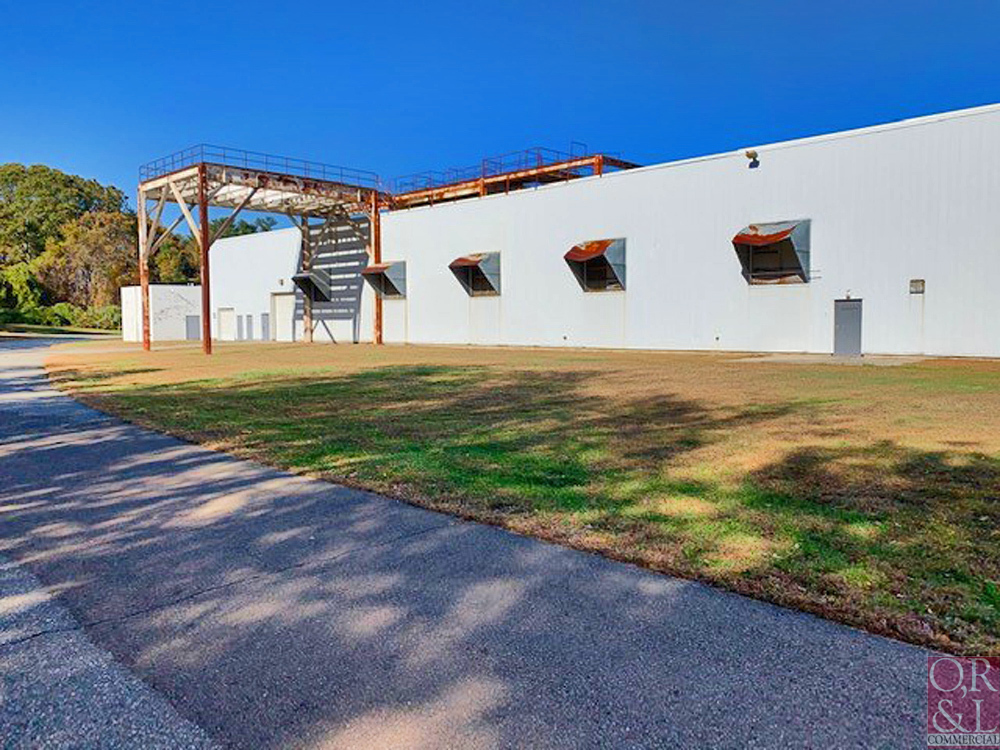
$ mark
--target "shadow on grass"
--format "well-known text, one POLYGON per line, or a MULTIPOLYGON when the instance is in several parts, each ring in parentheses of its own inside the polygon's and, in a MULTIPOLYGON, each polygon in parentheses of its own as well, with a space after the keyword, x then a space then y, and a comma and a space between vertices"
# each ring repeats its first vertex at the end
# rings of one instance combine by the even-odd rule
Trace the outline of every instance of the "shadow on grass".
POLYGON ((1000 461, 976 453, 918 451, 887 442, 849 446, 801 446, 787 441, 767 466, 735 479, 690 480, 674 470, 700 448, 726 442, 734 432, 785 427, 787 419, 808 417, 816 405, 805 402, 751 404, 740 408, 723 408, 669 394, 635 398, 591 388, 593 372, 500 371, 471 367, 410 366, 373 369, 354 374, 193 382, 139 387, 101 396, 101 379, 88 375, 83 387, 112 409, 149 424, 277 465, 385 492, 440 509, 504 525, 663 570, 718 583, 743 592, 814 611, 897 636, 954 649, 998 646, 997 598, 1000 461))
MULTIPOLYGON (((1 400, 0 550, 33 570, 87 627, 87 634, 167 696, 182 714, 228 745, 244 747, 332 746, 529 746, 551 737, 568 744, 711 746, 722 736, 733 746, 766 745, 778 720, 791 744, 842 745, 876 746, 903 747, 925 741, 926 652, 773 608, 510 535, 339 487, 291 477, 72 408, 30 420, 14 400, 1 400), (847 725, 828 709, 849 701, 857 720, 847 725), (734 690, 704 677, 707 657, 714 673, 731 676, 734 690), (795 705, 793 720, 774 708, 795 705)), ((500 373, 482 368, 419 367, 281 380, 251 379, 120 388, 112 379, 90 379, 84 393, 111 411, 270 462, 325 474, 655 567, 682 573, 889 632, 930 605, 915 578, 910 600, 894 594, 916 552, 916 538, 954 551, 954 569, 970 587, 990 573, 972 566, 961 546, 941 546, 936 532, 972 536, 962 514, 938 525, 933 514, 971 505, 993 492, 995 462, 982 463, 982 485, 974 485, 957 453, 932 462, 934 481, 958 485, 945 507, 899 503, 904 523, 894 526, 893 504, 858 502, 856 476, 846 475, 837 493, 804 491, 841 475, 840 464, 881 467, 866 474, 919 485, 924 455, 887 445, 848 454, 808 447, 808 461, 786 451, 764 469, 731 485, 711 476, 695 480, 675 470, 698 450, 808 414, 800 403, 725 409, 668 395, 650 399, 600 396, 587 373, 500 373), (864 587, 854 569, 868 565, 876 545, 910 552, 884 563, 891 576, 864 587)), ((968 619, 959 648, 996 647, 995 630, 968 619)), ((18 597, 0 607, 30 606, 18 597)))

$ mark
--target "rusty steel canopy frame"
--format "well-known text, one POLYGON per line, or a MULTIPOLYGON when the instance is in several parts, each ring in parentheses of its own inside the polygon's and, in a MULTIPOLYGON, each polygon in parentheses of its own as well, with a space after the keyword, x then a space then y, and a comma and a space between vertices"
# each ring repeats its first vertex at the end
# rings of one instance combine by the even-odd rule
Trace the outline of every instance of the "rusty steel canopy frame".
POLYGON ((439 173, 431 171, 396 179, 396 190, 391 199, 391 208, 398 209, 433 204, 512 191, 547 183, 565 181, 587 176, 601 176, 608 169, 624 170, 640 166, 605 153, 576 155, 543 148, 534 148, 527 150, 484 159, 480 166, 439 173))
MULTIPOLYGON (((200 249, 202 348, 207 355, 212 352, 209 250, 212 244, 224 235, 241 210, 283 214, 302 232, 302 277, 310 276, 313 255, 309 218, 345 223, 363 235, 357 216, 368 218, 368 250, 372 266, 382 262, 380 212, 503 193, 588 176, 602 176, 606 170, 625 170, 640 166, 605 153, 567 153, 539 147, 485 159, 475 167, 441 172, 430 172, 397 179, 395 195, 384 188, 375 173, 215 146, 199 145, 142 166, 138 191, 139 266, 142 306, 142 337, 144 351, 151 348, 149 285, 149 260, 182 221, 186 222, 200 249), (209 207, 231 208, 231 213, 213 233, 209 219, 209 207), (168 227, 160 223, 166 203, 176 203, 181 213, 168 227), (198 221, 192 214, 193 207, 198 207, 198 221)), ((313 341, 312 294, 305 294, 303 316, 306 341, 313 341)), ((382 295, 375 295, 373 342, 382 344, 382 295)))
MULTIPOLYGON (((381 190, 379 178, 373 173, 238 150, 209 146, 197 146, 141 167, 138 191, 138 221, 143 350, 151 349, 149 286, 149 261, 178 225, 185 220, 200 249, 200 258, 202 348, 207 355, 212 352, 209 249, 225 233, 242 210, 284 214, 303 232, 303 269, 308 271, 311 258, 308 235, 309 217, 358 225, 354 218, 363 215, 369 219, 368 246, 372 262, 381 260, 379 211, 388 206, 389 195, 381 190), (209 207, 229 208, 231 212, 213 233, 209 218, 209 207), (167 227, 160 222, 166 203, 175 203, 182 214, 167 227), (197 222, 191 211, 195 206, 198 210, 197 222)), ((311 340, 312 299, 307 294, 305 306, 306 339, 311 340)), ((380 301, 376 301, 374 338, 378 344, 382 341, 380 301)))

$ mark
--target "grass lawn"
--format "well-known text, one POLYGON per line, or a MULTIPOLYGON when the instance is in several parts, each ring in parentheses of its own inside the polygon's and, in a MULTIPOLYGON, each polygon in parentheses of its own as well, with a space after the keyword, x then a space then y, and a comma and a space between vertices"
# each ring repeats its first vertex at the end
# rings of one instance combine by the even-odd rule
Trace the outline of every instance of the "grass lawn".
POLYGON ((961 653, 1000 654, 1000 361, 932 360, 893 367, 792 364, 740 355, 559 350, 232 344, 207 359, 196 349, 109 353, 63 350, 48 361, 55 381, 96 407, 228 451, 296 471, 377 490, 418 503, 799 608, 903 639, 961 653))

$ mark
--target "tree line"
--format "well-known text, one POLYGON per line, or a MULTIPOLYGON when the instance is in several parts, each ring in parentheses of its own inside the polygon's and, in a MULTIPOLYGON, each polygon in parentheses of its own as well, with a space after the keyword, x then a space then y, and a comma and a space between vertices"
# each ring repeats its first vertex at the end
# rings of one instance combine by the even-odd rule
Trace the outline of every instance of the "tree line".
MULTIPOLYGON (((0 164, 0 323, 31 323, 47 325, 69 325, 113 329, 121 326, 120 287, 138 283, 137 214, 129 208, 124 191, 44 165, 0 164)), ((198 283, 200 259, 197 242, 189 235, 174 233, 161 245, 149 266, 152 283, 198 283)), ((276 221, 269 217, 253 221, 237 220, 227 230, 226 237, 273 229, 276 221)), ((223 219, 211 222, 216 229, 223 219)))

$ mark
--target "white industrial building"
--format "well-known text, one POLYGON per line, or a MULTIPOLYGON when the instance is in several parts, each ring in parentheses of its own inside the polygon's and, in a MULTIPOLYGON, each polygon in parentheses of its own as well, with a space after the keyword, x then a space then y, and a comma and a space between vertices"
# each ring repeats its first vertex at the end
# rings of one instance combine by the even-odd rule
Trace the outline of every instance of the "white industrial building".
POLYGON ((304 297, 293 278, 312 295, 315 340, 371 341, 374 294, 382 296, 382 331, 386 343, 570 346, 659 349, 1000 356, 1000 106, 988 106, 891 124, 559 182, 527 189, 381 213, 381 264, 368 266, 364 239, 340 228, 333 239, 314 234, 307 283, 303 283, 298 228, 220 240, 211 247, 213 332, 220 339, 300 339, 304 297))

